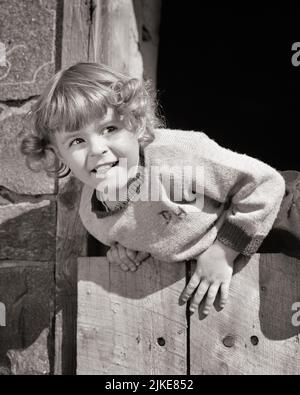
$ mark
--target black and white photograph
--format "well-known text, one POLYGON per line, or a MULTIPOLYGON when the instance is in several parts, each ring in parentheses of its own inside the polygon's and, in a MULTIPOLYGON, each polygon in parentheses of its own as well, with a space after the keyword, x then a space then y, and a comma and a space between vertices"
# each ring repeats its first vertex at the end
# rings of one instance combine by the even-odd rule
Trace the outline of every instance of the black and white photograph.
POLYGON ((0 0, 0 375, 35 376, 101 376, 99 389, 127 391, 200 390, 201 376, 300 375, 300 156, 299 152, 300 76, 300 6, 261 7, 257 5, 206 6, 200 1, 158 0, 0 0))

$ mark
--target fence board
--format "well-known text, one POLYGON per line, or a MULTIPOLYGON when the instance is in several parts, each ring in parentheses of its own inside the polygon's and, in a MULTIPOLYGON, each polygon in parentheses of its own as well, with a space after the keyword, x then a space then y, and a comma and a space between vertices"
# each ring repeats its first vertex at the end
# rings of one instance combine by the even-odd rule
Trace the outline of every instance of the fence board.
POLYGON ((90 1, 82 0, 68 0, 64 1, 63 20, 62 50, 61 63, 62 68, 66 67, 81 61, 87 61, 88 59, 89 38, 92 21, 91 18, 90 1))
POLYGON ((280 254, 257 254, 246 264, 245 259, 240 261, 238 265, 239 271, 234 276, 231 287, 229 303, 222 312, 215 311, 205 319, 197 314, 192 315, 190 332, 191 336, 191 374, 300 374, 300 326, 293 326, 292 321, 293 313, 292 308, 293 304, 300 301, 300 261, 280 254))
POLYGON ((106 258, 79 258, 78 267, 78 291, 77 374, 186 374, 186 342, 187 338, 185 308, 178 305, 178 298, 185 284, 185 266, 155 262, 149 263, 145 262, 135 273, 125 273, 120 268, 108 264, 106 258))
POLYGON ((109 65, 119 71, 127 73, 140 79, 143 74, 143 61, 139 46, 138 23, 132 0, 93 0, 94 8, 89 43, 89 61, 96 61, 109 65))
POLYGON ((156 86, 157 74, 157 65, 159 41, 159 37, 161 14, 161 0, 133 0, 134 11, 136 16, 139 38, 139 46, 143 61, 143 75, 146 80, 150 79, 154 87, 156 86))
POLYGON ((71 177, 66 185, 60 189, 57 201, 57 234, 56 289, 56 318, 55 343, 56 347, 55 362, 55 374, 76 374, 76 333, 77 311, 77 257, 81 255, 86 255, 87 243, 87 234, 81 222, 78 211, 81 189, 81 185, 78 180, 71 177))
MULTIPOLYGON (((87 236, 79 217, 78 210, 81 186, 78 180, 69 177, 68 183, 60 181, 57 208, 57 243, 56 266, 56 282, 57 286, 56 299, 55 344, 55 374, 76 374, 76 348, 77 296, 77 256, 86 255, 87 245, 87 236)), ((61 67, 65 68, 77 62, 88 60, 89 39, 91 26, 91 2, 83 0, 68 0, 63 2, 63 14, 62 37, 57 37, 57 43, 61 38, 61 67)))

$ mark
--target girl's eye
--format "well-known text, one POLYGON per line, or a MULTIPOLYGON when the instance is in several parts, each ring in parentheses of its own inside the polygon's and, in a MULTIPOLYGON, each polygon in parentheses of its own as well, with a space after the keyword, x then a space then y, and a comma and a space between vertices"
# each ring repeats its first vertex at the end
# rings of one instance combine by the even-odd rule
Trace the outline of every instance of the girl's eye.
POLYGON ((108 126, 103 130, 103 134, 108 134, 113 132, 117 130, 117 127, 115 126, 108 126))
POLYGON ((71 146, 81 144, 79 143, 83 141, 83 139, 81 138, 77 138, 73 140, 72 140, 69 145, 71 148, 71 146))

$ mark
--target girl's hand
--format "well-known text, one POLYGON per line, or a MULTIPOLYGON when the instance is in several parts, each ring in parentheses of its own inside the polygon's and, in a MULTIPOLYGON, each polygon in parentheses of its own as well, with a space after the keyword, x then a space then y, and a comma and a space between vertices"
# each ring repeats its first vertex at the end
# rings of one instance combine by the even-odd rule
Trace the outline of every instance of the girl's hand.
POLYGON ((126 248, 118 243, 114 243, 108 251, 106 256, 109 262, 115 264, 119 265, 122 270, 127 271, 131 270, 132 271, 136 271, 138 267, 145 259, 149 258, 150 254, 143 252, 139 252, 126 248))
POLYGON ((185 303, 191 296, 195 292, 190 305, 190 312, 193 313, 206 295, 205 303, 203 311, 204 315, 208 315, 220 288, 220 294, 221 292, 220 307, 223 308, 227 302, 229 291, 230 283, 233 271, 233 262, 239 253, 224 245, 217 241, 198 257, 197 262, 196 269, 184 291, 180 297, 180 302, 185 303))

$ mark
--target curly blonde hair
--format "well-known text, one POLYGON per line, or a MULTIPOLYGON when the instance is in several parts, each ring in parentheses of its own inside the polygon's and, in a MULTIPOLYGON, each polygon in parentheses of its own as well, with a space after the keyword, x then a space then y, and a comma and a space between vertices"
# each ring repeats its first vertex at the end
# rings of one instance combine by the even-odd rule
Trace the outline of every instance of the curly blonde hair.
POLYGON ((55 152, 51 147, 54 143, 54 134, 61 131, 73 132, 83 128, 92 122, 104 116, 108 108, 112 107, 118 115, 122 117, 126 128, 138 134, 138 140, 142 148, 154 139, 154 128, 163 126, 162 120, 156 115, 157 107, 153 92, 150 83, 141 81, 122 74, 103 64, 91 63, 77 63, 69 68, 59 71, 48 83, 43 93, 33 105, 29 114, 28 114, 34 130, 33 134, 23 139, 21 146, 21 151, 26 157, 26 162, 29 168, 38 171, 42 168, 48 172, 64 176, 69 174, 69 169, 62 163, 59 168, 55 168, 54 162, 49 164, 49 151, 55 152), (41 166, 36 167, 36 163, 40 162, 41 166), (50 170, 54 166, 55 170, 50 170))

